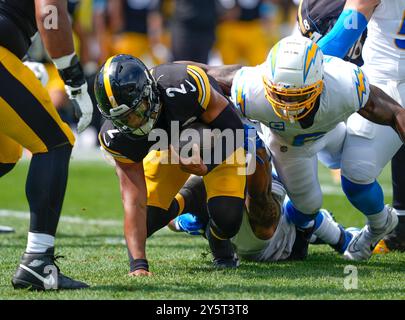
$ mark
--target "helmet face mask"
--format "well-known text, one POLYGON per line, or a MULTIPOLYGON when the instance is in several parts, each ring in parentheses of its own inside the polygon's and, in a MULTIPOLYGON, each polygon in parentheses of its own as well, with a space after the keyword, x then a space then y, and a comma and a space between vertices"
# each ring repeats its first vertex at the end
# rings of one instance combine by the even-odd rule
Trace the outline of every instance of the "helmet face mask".
POLYGON ((292 122, 305 118, 313 109, 319 96, 321 95, 323 88, 323 56, 321 51, 317 45, 307 38, 291 36, 283 39, 272 48, 266 61, 263 66, 263 74, 262 78, 266 100, 268 100, 277 116, 284 120, 292 122))
POLYGON ((306 117, 313 108, 319 95, 321 94, 323 87, 323 82, 319 81, 313 85, 303 88, 296 89, 294 88, 287 88, 273 84, 263 76, 263 82, 265 90, 265 95, 267 99, 271 104, 276 114, 282 119, 292 121, 300 120, 306 117))
POLYGON ((123 133, 131 135, 135 137, 142 137, 148 134, 153 128, 159 116, 161 107, 157 85, 147 68, 140 60, 129 55, 114 56, 107 60, 97 76, 95 83, 95 91, 99 109, 104 118, 111 120, 118 130, 123 133))

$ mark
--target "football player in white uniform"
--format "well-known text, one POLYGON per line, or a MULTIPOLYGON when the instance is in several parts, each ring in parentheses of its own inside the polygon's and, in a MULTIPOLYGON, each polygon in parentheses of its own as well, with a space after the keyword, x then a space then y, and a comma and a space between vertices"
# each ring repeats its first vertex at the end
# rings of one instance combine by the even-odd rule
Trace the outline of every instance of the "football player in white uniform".
MULTIPOLYGON (((259 121, 272 130, 265 142, 271 150, 275 167, 286 188, 291 201, 286 206, 290 216, 296 217, 294 223, 303 228, 312 228, 322 202, 322 194, 317 175, 317 159, 321 160, 328 168, 338 168, 341 164, 342 149, 346 134, 344 121, 355 112, 374 122, 394 128, 404 138, 404 120, 405 112, 399 104, 378 88, 370 84, 365 73, 357 66, 337 58, 328 56, 324 57, 318 46, 310 40, 302 37, 287 37, 274 46, 265 63, 256 67, 238 69, 234 66, 209 68, 208 73, 217 78, 224 90, 229 87, 232 80, 232 97, 239 110, 248 118, 259 121)), ((383 207, 379 213, 361 210, 368 218, 368 224, 357 241, 353 243, 356 252, 345 255, 351 259, 366 259, 370 256, 373 247, 396 226, 398 220, 394 211, 383 207)), ((378 185, 374 184, 372 189, 352 190, 351 200, 361 191, 371 197, 375 196, 378 185)), ((357 160, 357 168, 363 172, 370 170, 369 166, 362 167, 363 162, 368 162, 368 155, 363 154, 363 158, 357 160)), ((374 148, 369 144, 369 153, 374 148)), ((378 154, 382 153, 377 149, 378 154)))
MULTIPOLYGON (((348 134, 343 150, 342 163, 342 186, 348 198, 355 207, 367 215, 370 220, 374 220, 374 230, 385 221, 388 208, 384 208, 384 196, 381 188, 376 180, 387 163, 392 159, 393 197, 393 205, 399 217, 399 223, 392 233, 385 237, 385 245, 390 249, 405 250, 405 147, 401 147, 401 142, 391 128, 374 124, 355 113, 347 122, 348 134), (372 144, 370 149, 370 139, 372 144)), ((331 31, 318 42, 324 53, 337 56, 343 57, 349 47, 367 26, 367 19, 371 18, 368 28, 368 35, 363 49, 364 64, 363 69, 369 77, 371 83, 384 91, 400 104, 404 104, 405 98, 405 0, 383 1, 372 1, 352 0, 346 2, 345 8, 331 31), (347 18, 358 21, 358 28, 346 28, 347 18)), ((317 7, 322 8, 320 1, 314 3, 310 0, 301 2, 299 19, 302 32, 306 35, 311 35, 311 27, 319 31, 319 26, 312 25, 314 16, 324 25, 329 23, 323 12, 316 12, 317 7), (308 23, 309 30, 305 30, 305 20, 306 14, 308 23), (309 8, 313 9, 313 13, 308 13, 309 8)), ((367 258, 369 251, 350 252, 353 247, 349 247, 347 257, 355 260, 367 258)), ((368 243, 374 232, 369 225, 359 236, 358 241, 368 243)), ((331 6, 342 5, 340 0, 327 3, 331 6)), ((361 52, 361 45, 357 51, 361 52)))
MULTIPOLYGON (((393 204, 399 217, 400 223, 393 233, 385 237, 385 242, 389 249, 405 250, 405 179, 403 170, 405 158, 403 152, 398 153, 396 157, 392 158, 402 146, 402 142, 392 128, 375 124, 356 114, 350 117, 347 124, 348 134, 343 150, 342 159, 342 185, 347 196, 355 207, 368 215, 369 221, 374 220, 377 226, 381 227, 386 218, 383 192, 376 179, 389 161, 393 158, 392 166, 394 191, 393 204)), ((401 105, 405 106, 405 0, 382 0, 380 5, 375 10, 368 25, 368 35, 363 50, 364 65, 363 70, 368 75, 370 83, 381 89, 401 105)), ((376 233, 371 223, 358 237, 358 243, 368 243, 370 238, 376 233)), ((367 256, 368 252, 359 253, 351 252, 353 247, 349 247, 347 254, 352 259, 360 259, 367 256)))
MULTIPOLYGON (((256 135, 256 148, 244 146, 247 150, 256 152, 256 169, 252 175, 247 176, 247 192, 242 224, 238 232, 231 240, 239 256, 245 259, 256 261, 302 260, 307 256, 308 238, 306 231, 299 228, 292 222, 285 207, 286 201, 286 191, 282 183, 275 173, 272 174, 272 167, 269 154, 260 138, 256 135)), ((180 215, 169 223, 169 228, 174 231, 186 232, 193 235, 203 235, 209 218, 208 210, 206 204, 206 191, 201 177, 192 176, 176 196, 177 199, 182 198, 184 208, 180 215)), ((353 236, 351 231, 347 231, 340 225, 335 222, 327 210, 321 209, 315 221, 315 225, 313 229, 314 237, 318 243, 326 243, 342 255, 353 236)), ((265 132, 270 129, 264 128, 265 132)))

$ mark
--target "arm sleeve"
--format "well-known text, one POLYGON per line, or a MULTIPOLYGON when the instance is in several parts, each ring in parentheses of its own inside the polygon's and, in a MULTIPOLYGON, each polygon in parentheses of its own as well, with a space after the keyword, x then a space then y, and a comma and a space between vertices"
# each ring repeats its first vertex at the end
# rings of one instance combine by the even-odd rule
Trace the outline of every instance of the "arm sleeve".
POLYGON ((325 55, 329 55, 341 58, 345 57, 349 50, 361 36, 367 26, 368 22, 365 16, 360 12, 350 9, 346 9, 340 14, 339 18, 330 32, 318 41, 318 45, 325 55))

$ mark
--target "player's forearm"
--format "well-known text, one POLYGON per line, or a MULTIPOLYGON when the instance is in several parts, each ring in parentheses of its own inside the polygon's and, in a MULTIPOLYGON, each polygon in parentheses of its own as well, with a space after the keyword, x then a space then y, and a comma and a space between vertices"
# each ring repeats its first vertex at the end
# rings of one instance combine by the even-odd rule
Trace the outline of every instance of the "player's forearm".
POLYGON ((147 234, 146 219, 146 200, 145 202, 133 204, 134 203, 124 203, 125 217, 124 224, 124 228, 125 236, 128 248, 130 252, 134 259, 146 259, 146 249, 145 251, 147 234))
POLYGON ((146 259, 145 248, 147 233, 147 226, 146 221, 147 209, 147 196, 144 172, 142 162, 138 163, 123 163, 116 160, 116 172, 119 178, 122 201, 125 213, 124 224, 125 237, 127 242, 128 248, 134 259, 146 259))
POLYGON ((369 20, 371 17, 374 11, 376 6, 380 4, 381 0, 347 0, 344 9, 353 9, 361 13, 369 20))
POLYGON ((360 109, 359 112, 362 116, 371 121, 378 124, 391 126, 399 135, 404 142, 405 140, 405 110, 393 99, 382 90, 375 86, 370 85, 370 96, 368 101, 364 108, 360 109))
POLYGON ((260 149, 255 151, 260 157, 265 160, 263 164, 256 162, 256 167, 255 172, 247 177, 247 191, 250 197, 253 198, 259 197, 264 194, 267 193, 268 189, 269 183, 271 183, 271 175, 269 175, 269 168, 270 164, 268 160, 265 149, 260 149))
POLYGON ((62 0, 35 0, 36 14, 36 18, 39 31, 45 47, 52 58, 58 58, 66 56, 74 52, 71 23, 68 14, 66 1, 62 0))
POLYGON ((317 43, 325 55, 329 55, 341 58, 345 57, 349 50, 356 42, 359 39, 366 28, 368 23, 367 17, 360 12, 354 9, 344 9, 333 27, 325 36, 320 39, 317 43))

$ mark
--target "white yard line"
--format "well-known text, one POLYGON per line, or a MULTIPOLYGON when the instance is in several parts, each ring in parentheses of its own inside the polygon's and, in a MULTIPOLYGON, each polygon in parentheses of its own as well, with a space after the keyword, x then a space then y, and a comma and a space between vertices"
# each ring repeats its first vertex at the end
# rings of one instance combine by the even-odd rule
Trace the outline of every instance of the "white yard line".
MULTIPOLYGON (((65 216, 61 215, 60 221, 65 223, 80 224, 92 225, 105 226, 113 226, 122 227, 122 222, 118 220, 106 219, 84 219, 79 217, 69 216, 65 216)), ((0 217, 12 217, 12 218, 28 220, 30 216, 28 212, 17 211, 11 210, 0 209, 0 217)))

